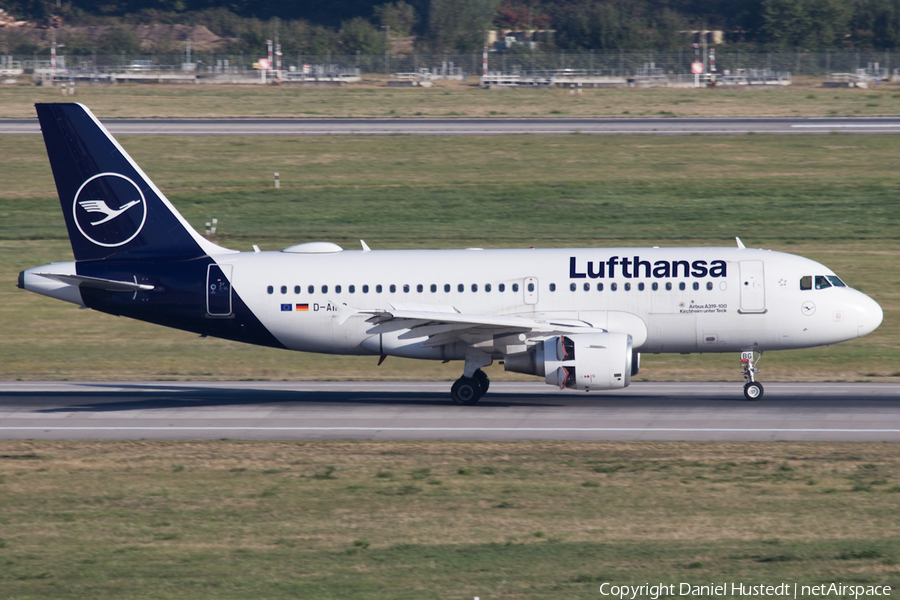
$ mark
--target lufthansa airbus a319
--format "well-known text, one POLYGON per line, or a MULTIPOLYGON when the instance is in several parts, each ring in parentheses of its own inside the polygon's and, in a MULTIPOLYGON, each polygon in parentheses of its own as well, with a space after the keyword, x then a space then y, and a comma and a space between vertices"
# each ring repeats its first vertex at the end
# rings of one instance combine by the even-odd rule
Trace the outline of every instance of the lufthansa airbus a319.
POLYGON ((75 260, 27 269, 19 275, 18 287, 88 308, 215 337, 290 350, 334 354, 388 356, 463 362, 462 375, 452 386, 450 396, 456 404, 475 404, 488 390, 490 381, 482 369, 500 359, 505 370, 539 376, 552 386, 586 391, 625 388, 638 371, 640 353, 741 353, 745 396, 752 400, 763 396, 756 363, 763 351, 808 348, 854 339, 874 331, 884 318, 876 301, 848 286, 829 268, 801 256, 747 248, 737 239, 737 247, 406 250, 345 250, 330 242, 305 242, 276 252, 239 252, 218 246, 195 231, 85 106, 66 103, 36 105, 75 260))

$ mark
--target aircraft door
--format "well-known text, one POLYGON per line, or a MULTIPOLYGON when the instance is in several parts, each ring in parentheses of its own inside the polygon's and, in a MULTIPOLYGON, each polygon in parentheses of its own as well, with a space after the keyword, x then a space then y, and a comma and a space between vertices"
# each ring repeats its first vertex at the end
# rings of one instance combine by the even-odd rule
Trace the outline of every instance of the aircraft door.
POLYGON ((751 313, 766 313, 765 298, 764 275, 764 261, 740 261, 740 271, 741 307, 739 312, 742 314, 751 313))
POLYGON ((232 294, 230 281, 233 267, 232 265, 223 265, 211 264, 208 266, 207 287, 207 313, 211 316, 217 316, 222 317, 232 315, 232 294))
POLYGON ((538 280, 532 276, 524 279, 523 286, 524 300, 525 304, 534 305, 538 302, 538 280))

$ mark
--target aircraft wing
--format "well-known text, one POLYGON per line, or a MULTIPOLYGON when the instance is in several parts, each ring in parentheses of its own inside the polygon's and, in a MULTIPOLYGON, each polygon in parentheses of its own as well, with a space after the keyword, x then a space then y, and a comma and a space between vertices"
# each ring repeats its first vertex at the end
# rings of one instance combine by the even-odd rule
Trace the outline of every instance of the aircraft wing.
POLYGON ((606 331, 583 321, 565 321, 561 322, 540 320, 526 317, 461 313, 450 307, 433 307, 433 311, 420 308, 395 308, 388 310, 363 310, 358 313, 372 315, 366 321, 375 325, 366 332, 372 335, 406 330, 398 339, 430 338, 426 345, 437 346, 455 342, 475 343, 505 336, 517 336, 522 344, 525 339, 566 333, 606 331))
POLYGON ((489 326, 493 327, 530 329, 539 322, 532 319, 510 316, 500 316, 442 312, 438 311, 404 310, 380 310, 376 311, 360 311, 374 315, 366 321, 380 325, 389 323, 394 325, 384 330, 386 331, 404 329, 414 326, 434 325, 489 326))

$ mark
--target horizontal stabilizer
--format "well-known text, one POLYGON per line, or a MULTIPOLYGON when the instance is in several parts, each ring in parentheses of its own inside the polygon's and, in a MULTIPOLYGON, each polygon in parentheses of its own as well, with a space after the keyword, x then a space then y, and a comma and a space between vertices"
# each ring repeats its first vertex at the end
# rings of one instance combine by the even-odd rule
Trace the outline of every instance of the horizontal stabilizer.
POLYGON ((126 292, 149 291, 154 289, 153 285, 142 284, 104 279, 79 275, 51 273, 34 273, 37 275, 64 283, 81 287, 99 289, 117 292, 126 292))

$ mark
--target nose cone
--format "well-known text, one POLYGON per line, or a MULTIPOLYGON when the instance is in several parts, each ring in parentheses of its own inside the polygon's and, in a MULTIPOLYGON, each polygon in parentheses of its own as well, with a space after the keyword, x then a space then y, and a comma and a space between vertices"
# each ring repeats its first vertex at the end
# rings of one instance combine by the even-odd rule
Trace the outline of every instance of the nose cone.
POLYGON ((858 337, 862 337, 872 332, 879 327, 883 319, 883 311, 879 304, 869 297, 861 294, 862 298, 857 302, 858 326, 858 337))

